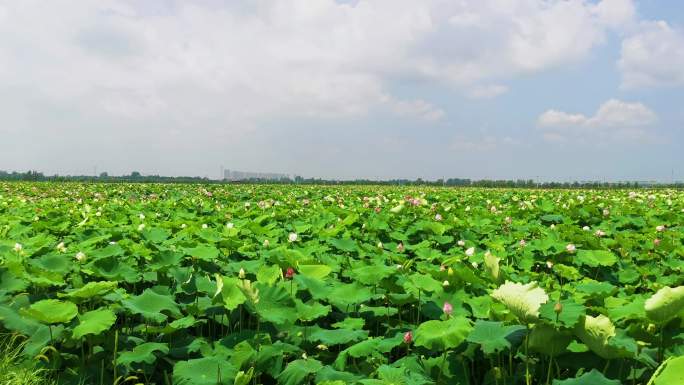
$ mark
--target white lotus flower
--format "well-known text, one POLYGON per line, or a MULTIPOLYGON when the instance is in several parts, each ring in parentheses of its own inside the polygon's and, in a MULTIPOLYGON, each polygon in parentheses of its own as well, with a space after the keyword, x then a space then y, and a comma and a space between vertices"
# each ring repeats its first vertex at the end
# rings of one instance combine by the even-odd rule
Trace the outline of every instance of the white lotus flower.
POLYGON ((583 226, 582 230, 586 231, 590 231, 590 227, 586 225, 584 226, 583 226))
POLYGON ((611 212, 607 209, 604 209, 603 212, 603 216, 608 216, 610 213, 611 212))
POLYGON ((141 213, 139 215, 139 219, 142 220, 146 219, 145 218, 145 215, 141 213))
POLYGON ((293 242, 297 241, 298 237, 296 233, 293 232, 288 235, 288 240, 289 242, 293 242))
POLYGON ((85 261, 86 257, 86 256, 83 252, 79 251, 75 256, 75 258, 78 262, 82 262, 85 261))
POLYGON ((268 239, 265 239, 263 242, 263 246, 267 248, 269 247, 270 243, 268 239))
POLYGON ((181 223, 181 228, 184 229, 188 226, 184 223, 182 225, 181 223))
POLYGON ((573 244, 570 244, 566 245, 566 251, 570 253, 574 253, 576 250, 576 246, 573 244))
POLYGON ((539 316, 539 310, 542 304, 547 302, 549 298, 543 289, 538 287, 537 282, 531 282, 527 284, 523 284, 508 281, 492 292, 492 297, 506 306, 521 322, 528 323, 532 323, 538 320, 539 316))
POLYGON ((14 251, 17 252, 19 252, 23 250, 23 248, 22 244, 19 243, 15 243, 14 247, 14 251))
POLYGON ((473 247, 468 248, 465 252, 465 255, 469 257, 473 256, 475 251, 475 248, 473 247))
POLYGON ((137 231, 143 231, 145 227, 145 224, 140 224, 137 229, 139 230, 137 231))
POLYGON ((64 253, 68 250, 67 249, 64 243, 65 242, 60 242, 57 246, 56 248, 59 252, 64 253))
POLYGON ((234 228, 234 224, 232 222, 228 222, 226 225, 227 228, 230 229, 234 228))
POLYGON ((382 249, 384 245, 383 244, 382 242, 378 242, 377 245, 378 248, 382 249))
POLYGON ((443 281, 442 285, 443 287, 447 287, 449 286, 449 282, 450 281, 447 280, 443 281))
POLYGON ((656 231, 661 232, 662 232, 667 228, 663 225, 659 225, 657 226, 656 227, 656 231))
POLYGON ((441 221, 443 219, 441 215, 438 213, 437 213, 434 218, 437 221, 441 221))
POLYGON ((462 246, 461 247, 465 245, 465 241, 461 240, 460 240, 457 242, 458 246, 462 246))
POLYGON ((208 227, 208 225, 206 224, 202 224, 202 229, 207 229, 208 227))
POLYGON ((521 247, 525 247, 526 245, 526 241, 523 239, 521 239, 519 243, 519 244, 521 247))

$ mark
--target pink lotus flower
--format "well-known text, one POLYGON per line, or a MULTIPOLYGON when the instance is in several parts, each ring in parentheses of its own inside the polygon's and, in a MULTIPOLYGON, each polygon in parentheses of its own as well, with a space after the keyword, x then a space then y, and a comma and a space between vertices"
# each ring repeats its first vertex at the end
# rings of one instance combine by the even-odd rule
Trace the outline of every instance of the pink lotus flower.
POLYGON ((380 207, 375 207, 375 209, 374 209, 376 213, 380 213, 381 209, 380 207))
POLYGON ((520 239, 519 245, 522 247, 526 246, 526 242, 523 238, 521 241, 520 239))
POLYGON ((653 240, 654 245, 657 246, 661 243, 661 240, 657 238, 653 240))
POLYGON ((451 315, 453 311, 453 307, 449 302, 445 302, 443 306, 443 312, 448 316, 450 316, 451 315))
POLYGON ((443 218, 442 217, 439 213, 435 215, 435 220, 438 221, 442 221, 443 218))
POLYGON ((413 336, 411 331, 408 331, 404 334, 403 338, 403 342, 407 344, 411 344, 413 339, 413 336))
POLYGON ((292 267, 288 267, 286 271, 285 277, 289 279, 293 278, 294 274, 295 276, 295 271, 292 267))

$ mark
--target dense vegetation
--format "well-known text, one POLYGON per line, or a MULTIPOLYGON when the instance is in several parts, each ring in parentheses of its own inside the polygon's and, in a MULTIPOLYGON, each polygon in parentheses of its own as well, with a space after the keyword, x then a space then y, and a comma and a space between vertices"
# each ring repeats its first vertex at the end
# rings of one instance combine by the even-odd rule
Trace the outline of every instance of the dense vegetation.
POLYGON ((0 332, 23 342, 22 354, 52 373, 52 378, 63 384, 366 384, 549 384, 560 385, 679 384, 684 374, 684 230, 684 194, 673 190, 640 191, 451 189, 431 187, 219 185, 0 183, 0 332))

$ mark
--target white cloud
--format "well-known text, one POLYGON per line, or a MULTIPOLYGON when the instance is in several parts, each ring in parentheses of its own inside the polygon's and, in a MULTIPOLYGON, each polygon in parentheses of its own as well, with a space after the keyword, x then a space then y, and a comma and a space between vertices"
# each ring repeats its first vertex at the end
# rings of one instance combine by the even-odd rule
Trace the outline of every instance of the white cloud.
POLYGON ((387 100, 391 110, 395 112, 398 116, 419 118, 428 121, 436 121, 444 118, 445 112, 441 109, 423 100, 419 99, 407 101, 401 100, 395 100, 388 97, 387 100))
POLYGON ((684 85, 684 31, 674 28, 664 21, 642 22, 636 33, 624 39, 622 43, 621 54, 618 64, 622 74, 622 87, 629 88, 660 86, 679 86, 684 85))
POLYGON ((644 128, 653 124, 657 119, 657 114, 640 102, 626 102, 615 99, 610 99, 602 104, 593 116, 587 116, 583 114, 575 114, 552 109, 544 112, 537 118, 537 125, 544 130, 543 135, 545 139, 553 141, 565 140, 569 138, 604 137, 608 136, 612 138, 625 139, 637 139, 645 134, 644 128))
POLYGON ((488 99, 496 97, 505 93, 508 91, 508 87, 504 85, 496 84, 491 84, 487 85, 476 85, 466 90, 466 96, 473 99, 488 99))

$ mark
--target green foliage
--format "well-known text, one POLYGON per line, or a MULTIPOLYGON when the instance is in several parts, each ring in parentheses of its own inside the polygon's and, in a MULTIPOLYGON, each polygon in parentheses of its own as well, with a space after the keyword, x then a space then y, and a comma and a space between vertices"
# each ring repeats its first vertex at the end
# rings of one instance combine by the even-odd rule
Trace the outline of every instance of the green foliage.
POLYGON ((407 384, 521 384, 529 370, 531 385, 614 384, 664 385, 678 381, 684 336, 682 293, 684 242, 684 193, 677 191, 512 190, 448 189, 439 187, 204 185, 0 183, 0 332, 26 336, 11 365, 25 374, 54 374, 62 384, 136 383, 163 384, 407 384))

